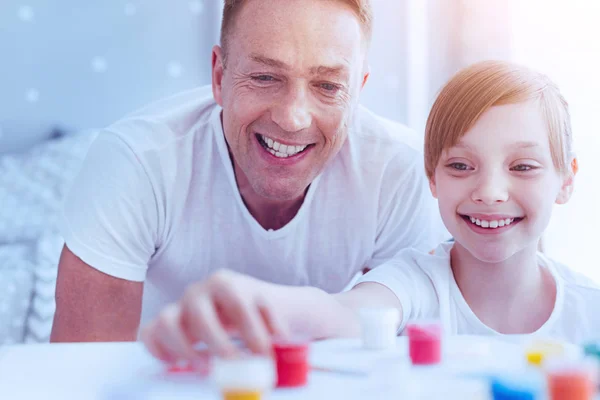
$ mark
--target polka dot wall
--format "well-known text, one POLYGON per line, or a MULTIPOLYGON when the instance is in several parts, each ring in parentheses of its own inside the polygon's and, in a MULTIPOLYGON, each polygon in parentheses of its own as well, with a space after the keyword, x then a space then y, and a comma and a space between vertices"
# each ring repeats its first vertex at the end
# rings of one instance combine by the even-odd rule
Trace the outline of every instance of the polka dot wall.
POLYGON ((66 0, 56 3, 39 0, 20 1, 6 0, 0 3, 0 33, 5 31, 10 35, 0 35, 0 49, 9 49, 3 52, 4 73, 0 72, 0 86, 7 89, 0 93, 0 151, 22 150, 46 137, 56 127, 73 130, 103 127, 131 111, 146 104, 179 91, 210 82, 210 56, 212 45, 218 41, 222 0, 175 0, 168 2, 157 0, 143 0, 82 3, 75 0, 66 0))

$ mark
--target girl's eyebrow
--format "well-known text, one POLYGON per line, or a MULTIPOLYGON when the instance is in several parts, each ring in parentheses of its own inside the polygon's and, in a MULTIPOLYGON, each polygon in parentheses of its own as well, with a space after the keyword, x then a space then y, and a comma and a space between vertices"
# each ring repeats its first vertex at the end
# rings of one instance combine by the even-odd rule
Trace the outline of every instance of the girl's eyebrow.
POLYGON ((531 148, 540 147, 539 143, 527 141, 521 141, 510 145, 509 147, 519 148, 520 149, 527 148, 531 148))
POLYGON ((451 150, 452 148, 463 149, 468 151, 472 151, 472 148, 470 147, 466 144, 462 142, 460 142, 455 145, 447 149, 447 150, 451 150))
MULTIPOLYGON (((539 143, 535 142, 527 141, 520 141, 518 142, 509 144, 507 147, 512 148, 524 149, 531 148, 537 148, 541 147, 539 143)), ((451 148, 453 148, 464 149, 470 151, 472 151, 471 147, 470 147, 466 144, 462 142, 460 142, 451 148)))

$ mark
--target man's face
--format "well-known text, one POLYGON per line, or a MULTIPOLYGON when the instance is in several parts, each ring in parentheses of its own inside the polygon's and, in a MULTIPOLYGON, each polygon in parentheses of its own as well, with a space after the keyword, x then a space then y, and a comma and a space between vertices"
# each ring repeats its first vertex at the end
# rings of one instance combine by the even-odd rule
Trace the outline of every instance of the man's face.
POLYGON ((225 136, 236 165, 236 173, 243 173, 258 196, 274 201, 293 200, 303 195, 308 186, 340 149, 345 140, 360 91, 366 79, 365 56, 367 44, 357 16, 344 4, 334 1, 310 0, 247 0, 237 16, 228 40, 226 63, 223 70, 221 49, 216 47, 213 54, 213 89, 216 101, 223 107, 223 124, 225 136))

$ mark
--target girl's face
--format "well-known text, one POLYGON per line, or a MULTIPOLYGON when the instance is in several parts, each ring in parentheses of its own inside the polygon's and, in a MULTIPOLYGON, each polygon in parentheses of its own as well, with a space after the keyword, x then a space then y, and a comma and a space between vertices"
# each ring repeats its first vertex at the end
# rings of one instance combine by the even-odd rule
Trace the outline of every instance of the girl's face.
POLYGON ((484 113, 457 145, 443 152, 430 185, 433 195, 438 198, 442 218, 451 235, 478 260, 491 263, 500 262, 527 248, 535 248, 550 219, 553 205, 567 202, 572 191, 573 173, 563 174, 556 170, 552 158, 547 126, 537 102, 531 101, 525 103, 494 106, 484 113))

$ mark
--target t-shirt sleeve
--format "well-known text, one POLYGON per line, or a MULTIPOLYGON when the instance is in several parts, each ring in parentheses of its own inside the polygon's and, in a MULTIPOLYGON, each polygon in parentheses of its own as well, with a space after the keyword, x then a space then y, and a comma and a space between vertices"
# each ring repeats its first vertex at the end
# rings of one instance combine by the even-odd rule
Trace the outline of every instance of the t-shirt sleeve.
POLYGON ((359 279, 356 285, 366 282, 372 282, 380 284, 386 287, 396 295, 402 307, 403 317, 397 332, 402 332, 410 320, 432 318, 439 310, 438 294, 431 276, 418 264, 414 257, 415 251, 408 249, 398 253, 394 257, 375 269, 368 272, 359 279))
POLYGON ((383 181, 384 188, 391 188, 386 191, 382 190, 382 195, 379 206, 378 221, 378 228, 373 255, 367 267, 372 269, 392 258, 400 251, 407 248, 414 248, 426 252, 433 250, 437 245, 450 237, 441 220, 437 202, 430 192, 429 185, 424 170, 422 160, 416 160, 411 164, 396 160, 387 168, 383 181))
POLYGON ((89 150, 81 170, 73 183, 65 200, 61 222, 61 230, 67 246, 75 255, 94 268, 111 276, 132 281, 141 281, 145 279, 148 263, 155 250, 158 221, 156 196, 148 174, 138 157, 127 143, 115 133, 104 131, 99 134, 89 150))

